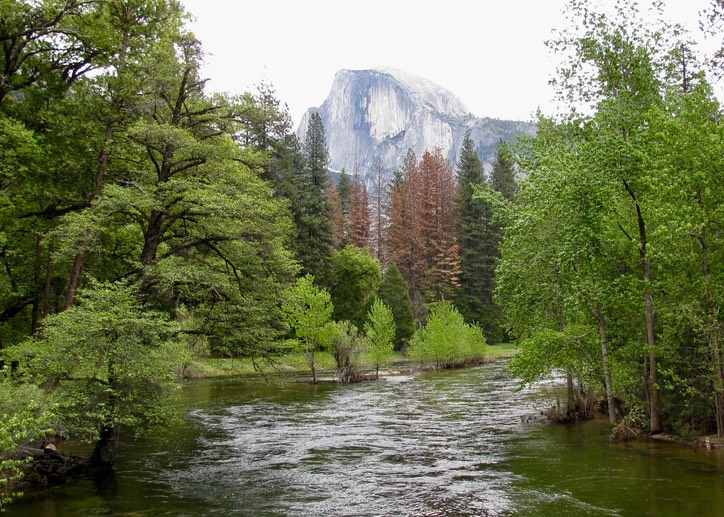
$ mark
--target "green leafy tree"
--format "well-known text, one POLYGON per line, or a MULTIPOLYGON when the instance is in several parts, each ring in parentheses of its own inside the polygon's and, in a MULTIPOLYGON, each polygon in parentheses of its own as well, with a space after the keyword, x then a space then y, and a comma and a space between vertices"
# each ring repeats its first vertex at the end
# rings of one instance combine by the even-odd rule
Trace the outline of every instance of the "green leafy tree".
POLYGON ((0 372, 0 512, 11 503, 24 495, 21 484, 25 473, 24 468, 33 458, 24 457, 20 451, 22 446, 48 435, 52 430, 48 424, 51 412, 43 408, 43 403, 48 398, 41 388, 28 384, 18 383, 16 379, 11 379, 10 368, 2 368, 0 372))
POLYGON ((372 257, 369 248, 361 248, 349 245, 342 250, 334 253, 331 260, 331 276, 330 293, 332 302, 334 306, 333 318, 337 321, 348 320, 358 328, 362 328, 370 305, 378 289, 382 278, 381 267, 378 261, 372 257))
POLYGON ((444 299, 432 305, 429 317, 425 326, 417 330, 412 339, 410 346, 410 357, 418 361, 434 363, 437 369, 443 368, 468 361, 475 361, 484 359, 487 348, 487 344, 484 335, 479 327, 466 324, 463 317, 451 303, 444 299))
POLYGON ((334 342, 338 329, 336 324, 331 320, 333 308, 329 292, 314 285, 314 277, 308 274, 301 278, 285 293, 282 308, 287 322, 294 332, 306 357, 311 370, 313 383, 317 384, 315 356, 315 352, 330 347, 334 342))
POLYGON ((58 416, 68 429, 75 430, 77 440, 93 439, 96 445, 89 461, 96 474, 105 475, 113 471, 122 427, 127 426, 137 431, 163 422, 173 415, 167 399, 178 385, 174 369, 184 361, 183 350, 174 341, 178 330, 166 314, 143 307, 138 298, 138 286, 116 284, 95 284, 81 291, 77 304, 65 311, 46 318, 40 335, 8 351, 11 357, 27 362, 23 370, 34 383, 52 386, 52 397, 57 402, 58 416))
POLYGON ((395 347, 399 350, 405 350, 410 339, 415 331, 415 321, 408 286, 395 262, 393 261, 388 263, 384 271, 378 294, 381 301, 392 310, 394 318, 396 331, 395 334, 395 347))
POLYGON ((396 328, 393 311, 377 297, 376 297, 368 314, 367 321, 364 326, 366 339, 368 344, 368 353, 375 367, 376 377, 379 378, 379 368, 387 363, 392 355, 394 348, 394 343, 396 332, 396 328))

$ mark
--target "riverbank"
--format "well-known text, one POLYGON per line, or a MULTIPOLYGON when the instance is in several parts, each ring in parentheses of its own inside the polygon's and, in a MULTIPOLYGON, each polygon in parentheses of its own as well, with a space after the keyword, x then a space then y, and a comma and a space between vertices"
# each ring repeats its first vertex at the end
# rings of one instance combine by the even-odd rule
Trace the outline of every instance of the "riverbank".
MULTIPOLYGON (((289 373, 303 373, 309 371, 309 366, 303 353, 297 353, 267 358, 212 358, 198 359, 187 365, 180 374, 185 378, 206 378, 282 372, 289 373)), ((515 355, 518 349, 514 344, 506 343, 489 345, 485 361, 495 361, 509 358, 515 355)), ((336 363, 333 355, 329 352, 317 352, 314 358, 319 371, 336 370, 336 363)), ((412 362, 400 352, 395 352, 386 369, 395 371, 405 367, 412 367, 412 362)), ((372 368, 373 364, 366 364, 362 363, 364 368, 372 368)))

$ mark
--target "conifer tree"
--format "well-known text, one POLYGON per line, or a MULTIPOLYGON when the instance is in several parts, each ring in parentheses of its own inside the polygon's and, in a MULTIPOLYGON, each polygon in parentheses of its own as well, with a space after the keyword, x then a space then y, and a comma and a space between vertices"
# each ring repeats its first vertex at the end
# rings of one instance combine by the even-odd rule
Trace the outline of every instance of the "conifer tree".
POLYGON ((461 248, 461 263, 460 286, 457 293, 456 306, 467 322, 483 322, 485 318, 485 310, 492 296, 492 277, 494 265, 492 261, 490 246, 491 238, 489 231, 491 211, 489 205, 483 201, 474 197, 474 185, 484 185, 485 179, 484 169, 468 131, 464 138, 456 171, 458 180, 455 201, 458 210, 457 233, 461 248))
POLYGON ((385 212, 387 201, 386 197, 387 193, 386 185, 384 183, 384 171, 380 159, 376 158, 374 166, 374 174, 372 178, 371 200, 372 208, 370 244, 372 249, 373 254, 382 264, 386 264, 385 247, 384 239, 387 215, 385 212))
MULTIPOLYGON (((495 270, 499 256, 499 247, 502 236, 500 224, 495 221, 494 207, 487 201, 475 195, 477 188, 486 184, 484 169, 468 132, 464 140, 457 167, 458 183, 455 202, 459 212, 457 232, 461 247, 461 278, 456 304, 466 321, 479 324, 483 329, 489 343, 503 340, 503 319, 502 312, 494 300, 495 280, 495 270)), ((512 200, 517 190, 515 179, 515 172, 510 158, 501 141, 493 166, 489 186, 500 193, 506 200, 512 200)))
POLYGON ((425 268, 427 272, 425 284, 427 301, 438 301, 442 299, 452 300, 459 283, 460 266, 459 257, 460 252, 455 232, 455 222, 457 218, 457 211, 453 200, 455 188, 455 182, 451 168, 439 148, 431 152, 425 152, 419 166, 420 179, 413 184, 419 188, 417 195, 420 201, 416 208, 421 211, 419 217, 423 234, 423 247, 421 251, 426 262, 425 268))
POLYGON ((313 275, 322 286, 327 284, 334 239, 331 214, 332 209, 327 190, 330 181, 329 166, 329 155, 322 120, 318 113, 314 113, 310 118, 303 147, 304 167, 297 179, 297 193, 300 206, 297 216, 297 230, 296 249, 303 273, 313 275))
POLYGON ((351 190, 349 200, 349 236, 351 244, 360 248, 364 247, 371 248, 371 237, 370 232, 372 215, 371 214, 368 192, 366 186, 359 173, 355 173, 353 177, 351 190))
POLYGON ((395 344, 395 348, 399 350, 404 350, 415 331, 415 323, 413 310, 408 286, 395 262, 391 261, 387 265, 384 271, 381 286, 380 284, 378 296, 392 310, 396 327, 395 344))
POLYGON ((334 248, 338 250, 342 249, 348 242, 348 220, 344 213, 343 207, 338 188, 331 180, 327 190, 331 206, 331 211, 332 225, 334 237, 334 248))
POLYGON ((407 154, 402 167, 396 173, 390 186, 389 217, 385 239, 388 259, 396 263, 409 288, 410 296, 416 316, 421 316, 424 311, 422 307, 421 290, 422 281, 426 273, 424 256, 422 252, 424 241, 420 218, 421 213, 417 208, 415 185, 419 180, 417 158, 414 152, 410 149, 407 154))

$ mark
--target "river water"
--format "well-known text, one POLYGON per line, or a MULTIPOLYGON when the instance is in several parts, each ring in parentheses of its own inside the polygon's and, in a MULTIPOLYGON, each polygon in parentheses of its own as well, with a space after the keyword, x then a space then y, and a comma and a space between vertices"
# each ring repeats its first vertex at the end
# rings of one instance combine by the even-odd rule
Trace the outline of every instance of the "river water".
POLYGON ((234 378, 190 381, 185 386, 181 403, 186 417, 182 424, 161 435, 123 442, 116 480, 103 486, 79 480, 59 489, 28 497, 5 515, 60 516, 324 516, 621 515, 724 516, 724 452, 647 442, 609 444, 607 421, 595 420, 569 425, 550 425, 538 415, 550 402, 557 381, 544 382, 518 393, 502 362, 468 369, 393 375, 374 381, 350 385, 316 384, 280 377, 268 381, 234 378))

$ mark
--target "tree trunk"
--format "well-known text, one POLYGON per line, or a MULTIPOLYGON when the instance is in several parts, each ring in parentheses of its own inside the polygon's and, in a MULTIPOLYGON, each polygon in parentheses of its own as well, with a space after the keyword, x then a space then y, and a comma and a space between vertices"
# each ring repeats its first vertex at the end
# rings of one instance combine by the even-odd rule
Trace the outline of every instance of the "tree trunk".
MULTIPOLYGON (((107 169, 110 156, 110 150, 112 138, 116 127, 116 120, 112 116, 107 122, 105 136, 102 148, 98 158, 98 164, 94 181, 95 183, 95 189, 89 205, 90 210, 94 212, 98 200, 105 183, 105 174, 107 169)), ((87 250, 91 237, 91 230, 87 229, 84 233, 80 243, 78 251, 75 257, 70 279, 69 286, 64 306, 64 309, 68 309, 75 303, 75 299, 83 273, 87 250)))
POLYGON ((53 264, 52 256, 54 252, 54 243, 52 238, 48 246, 46 273, 44 285, 43 306, 43 316, 47 316, 50 312, 50 302, 52 286, 53 264))
POLYGON ((42 288, 41 283, 41 277, 42 259, 43 251, 42 236, 39 232, 36 237, 36 253, 34 271, 34 291, 36 295, 32 304, 31 327, 31 334, 34 335, 37 330, 39 322, 41 309, 41 299, 40 292, 42 288))
POLYGON ((647 251, 647 239, 645 221, 637 197, 626 181, 622 182, 634 204, 639 234, 639 248, 640 262, 644 287, 646 332, 649 366, 649 380, 650 430, 652 434, 660 432, 662 427, 660 411, 659 393, 657 383, 656 339, 654 326, 655 316, 653 297, 651 293, 651 266, 647 251))
POLYGON ((90 466, 93 473, 96 477, 105 477, 113 473, 114 465, 118 450, 121 424, 107 426, 102 429, 98 441, 96 442, 94 450, 90 458, 90 466))
POLYGON ((567 406, 566 411, 567 417, 571 418, 575 416, 577 405, 577 398, 575 394, 575 391, 573 375, 571 370, 567 368, 566 373, 567 397, 567 406))
POLYGON ((594 313, 597 320, 601 343, 602 363, 604 374, 604 381, 606 392, 609 420, 612 426, 616 424, 616 411, 612 385, 611 374, 609 361, 607 335, 605 322, 601 310, 600 303, 596 302, 594 313))
POLYGON ((163 212, 154 209, 151 214, 144 241, 144 246, 141 255, 141 263, 144 267, 152 264, 155 262, 158 249, 160 243, 164 216, 163 212))

